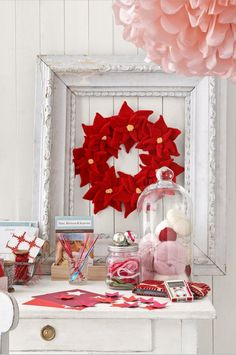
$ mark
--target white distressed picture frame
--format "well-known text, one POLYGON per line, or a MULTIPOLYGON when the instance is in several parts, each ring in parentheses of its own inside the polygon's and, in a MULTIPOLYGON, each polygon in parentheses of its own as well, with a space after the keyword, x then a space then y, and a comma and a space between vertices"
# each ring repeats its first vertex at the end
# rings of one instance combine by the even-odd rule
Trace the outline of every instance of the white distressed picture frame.
MULTIPOLYGON (((71 56, 38 56, 35 130, 35 149, 33 207, 33 218, 39 220, 41 235, 53 243, 54 218, 55 213, 67 215, 73 214, 74 198, 74 171, 72 161, 72 150, 75 145, 76 97, 182 97, 185 101, 185 187, 191 195, 193 201, 194 239, 194 274, 199 275, 217 275, 226 273, 225 249, 226 245, 225 220, 226 204, 226 82, 212 77, 198 78, 179 77, 172 74, 164 74, 159 67, 153 64, 146 64, 142 57, 111 56, 103 57, 71 56), (58 161, 52 154, 52 148, 60 140, 60 158, 58 161), (54 170, 57 174, 58 182, 55 178, 54 170)), ((105 230, 103 238, 107 238, 105 230)))

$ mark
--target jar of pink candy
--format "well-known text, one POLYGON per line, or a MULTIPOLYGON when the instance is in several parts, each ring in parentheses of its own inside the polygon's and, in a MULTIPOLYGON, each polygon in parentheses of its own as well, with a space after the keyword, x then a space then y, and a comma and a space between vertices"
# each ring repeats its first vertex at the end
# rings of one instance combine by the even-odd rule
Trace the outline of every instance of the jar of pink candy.
POLYGON ((141 280, 165 280, 176 279, 187 280, 191 277, 192 261, 192 231, 191 208, 191 201, 190 197, 184 188, 174 182, 174 174, 172 170, 166 167, 163 167, 157 171, 157 183, 151 185, 146 188, 140 196, 137 205, 140 223, 140 234, 141 238, 139 246, 139 252, 142 264, 141 280))
POLYGON ((138 244, 134 244, 129 246, 118 246, 112 245, 108 246, 109 255, 108 255, 106 263, 107 263, 107 272, 106 283, 111 289, 126 290, 132 290, 140 281, 140 258, 138 255, 138 244))

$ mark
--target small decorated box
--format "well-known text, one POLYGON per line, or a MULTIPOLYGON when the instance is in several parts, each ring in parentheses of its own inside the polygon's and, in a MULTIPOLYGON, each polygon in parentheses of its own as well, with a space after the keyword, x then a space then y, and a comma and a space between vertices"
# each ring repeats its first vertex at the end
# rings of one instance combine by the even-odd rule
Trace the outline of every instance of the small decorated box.
POLYGON ((169 297, 172 302, 189 301, 193 301, 193 295, 191 291, 187 282, 183 280, 169 280, 164 283, 169 297))
MULTIPOLYGON (((38 226, 38 222, 34 221, 19 221, 6 220, 0 222, 0 258, 7 259, 13 259, 12 248, 18 245, 18 240, 15 240, 15 236, 22 237, 20 236, 26 235, 30 242, 38 237, 39 230, 38 226), (11 243, 8 245, 9 241, 11 243)), ((24 244, 22 249, 26 249, 24 244)))

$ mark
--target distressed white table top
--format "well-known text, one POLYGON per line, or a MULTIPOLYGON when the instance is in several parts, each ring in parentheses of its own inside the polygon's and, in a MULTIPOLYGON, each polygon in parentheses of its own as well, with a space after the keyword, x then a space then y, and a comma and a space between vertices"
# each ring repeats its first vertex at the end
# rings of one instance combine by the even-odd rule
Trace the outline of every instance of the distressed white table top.
MULTIPOLYGON (((216 312, 209 298, 206 298, 189 303, 173 303, 169 302, 167 308, 153 311, 137 308, 133 309, 129 308, 120 308, 112 307, 108 304, 98 304, 94 307, 87 308, 81 311, 56 308, 23 305, 23 303, 30 300, 34 296, 42 294, 67 290, 78 288, 93 292, 104 294, 106 292, 116 292, 112 290, 109 290, 103 281, 91 281, 87 284, 76 287, 71 285, 66 281, 53 281, 48 277, 43 277, 33 286, 15 286, 16 291, 14 295, 19 303, 20 311, 20 318, 71 318, 112 318, 165 319, 214 319, 216 316, 216 312)), ((127 296, 132 296, 132 291, 118 291, 127 296)), ((156 299, 160 302, 165 302, 169 299, 157 297, 156 299)))

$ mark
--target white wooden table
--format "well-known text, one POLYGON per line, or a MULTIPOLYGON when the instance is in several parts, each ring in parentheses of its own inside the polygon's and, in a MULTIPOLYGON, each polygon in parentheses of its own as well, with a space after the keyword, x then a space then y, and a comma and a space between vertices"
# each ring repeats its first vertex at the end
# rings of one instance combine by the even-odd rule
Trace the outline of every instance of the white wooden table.
MULTIPOLYGON (((142 354, 172 354, 181 353, 186 354, 197 353, 197 320, 212 319, 216 316, 215 310, 209 298, 188 303, 169 304, 166 309, 151 311, 139 308, 133 309, 112 307, 106 304, 99 304, 94 307, 85 309, 81 311, 22 305, 23 302, 30 300, 31 296, 41 294, 75 288, 64 281, 52 281, 48 278, 43 278, 33 287, 17 286, 15 296, 19 302, 20 312, 20 320, 18 328, 11 333, 10 348, 11 352, 44 352, 51 353, 70 352, 87 354, 108 352, 109 354, 116 353, 128 354, 138 352, 142 354), (56 335, 54 339, 50 341, 44 340, 41 335, 41 330, 45 325, 50 325, 55 329, 56 335)), ((81 287, 86 290, 101 293, 108 292, 104 282, 91 282, 81 287)), ((122 291, 126 296, 131 295, 131 291, 122 291)), ((159 301, 167 301, 163 298, 158 298, 159 301)))
POLYGON ((18 305, 14 297, 10 294, 3 292, 0 289, 0 354, 8 354, 9 352, 9 331, 15 329, 18 324, 19 314, 19 310, 18 305))

